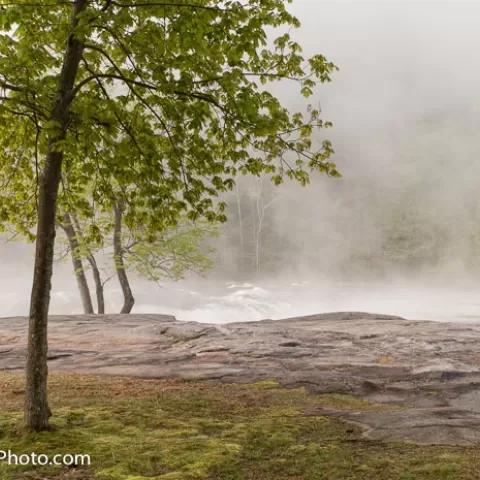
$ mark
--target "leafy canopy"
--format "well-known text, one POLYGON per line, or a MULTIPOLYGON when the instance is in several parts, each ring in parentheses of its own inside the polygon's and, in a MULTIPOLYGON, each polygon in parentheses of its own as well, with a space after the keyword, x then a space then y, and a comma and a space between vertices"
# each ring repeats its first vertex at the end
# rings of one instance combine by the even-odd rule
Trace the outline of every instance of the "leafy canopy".
POLYGON ((333 150, 328 140, 314 144, 312 137, 315 131, 330 124, 321 120, 319 109, 291 113, 267 90, 268 82, 283 80, 297 83, 302 96, 311 96, 317 82, 327 82, 336 67, 320 54, 305 60, 300 46, 284 31, 299 26, 298 20, 286 11, 284 0, 173 0, 91 0, 83 12, 74 33, 69 32, 73 2, 54 0, 0 0, 0 222, 14 223, 26 235, 36 221, 36 187, 48 144, 59 128, 50 118, 68 35, 75 35, 84 41, 83 55, 74 89, 67 96, 72 108, 66 139, 56 143, 56 148, 64 151, 63 180, 59 198, 61 211, 74 211, 85 218, 93 218, 93 210, 109 210, 120 197, 125 208, 125 222, 131 226, 136 222, 153 232, 176 225, 182 215, 225 221, 225 203, 213 200, 219 193, 233 187, 235 174, 269 174, 277 185, 287 176, 306 184, 311 170, 337 176, 336 166, 328 161, 333 150), (275 39, 267 38, 267 30, 281 34, 275 39))
MULTIPOLYGON (((219 236, 217 225, 205 220, 199 220, 193 222, 183 217, 178 220, 176 228, 170 228, 158 232, 153 236, 144 230, 141 225, 136 224, 133 228, 123 228, 122 224, 120 237, 124 269, 128 271, 132 271, 141 277, 160 284, 163 280, 171 280, 175 281, 184 279, 187 273, 194 273, 202 276, 214 265, 211 256, 215 250, 207 244, 207 240, 219 236)), ((56 241, 58 261, 67 261, 71 255, 84 260, 94 256, 97 266, 103 275, 105 283, 116 274, 115 258, 113 245, 114 227, 113 216, 110 212, 101 216, 95 215, 95 226, 99 229, 101 237, 99 241, 95 242, 95 237, 89 229, 92 224, 92 218, 82 222, 76 216, 71 215, 78 245, 72 253, 70 244, 66 235, 60 235, 56 241)), ((85 271, 90 268, 88 261, 83 263, 85 271)))

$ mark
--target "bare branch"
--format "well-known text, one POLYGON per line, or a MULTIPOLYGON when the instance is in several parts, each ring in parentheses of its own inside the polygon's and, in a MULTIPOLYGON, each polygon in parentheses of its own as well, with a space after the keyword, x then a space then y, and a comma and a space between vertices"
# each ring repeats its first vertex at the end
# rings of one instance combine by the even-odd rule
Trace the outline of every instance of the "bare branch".
POLYGON ((20 235, 20 232, 15 232, 12 236, 6 239, 5 239, 3 243, 9 243, 11 242, 20 235))
POLYGON ((102 283, 102 287, 105 286, 106 283, 116 276, 116 272, 106 278, 102 283))

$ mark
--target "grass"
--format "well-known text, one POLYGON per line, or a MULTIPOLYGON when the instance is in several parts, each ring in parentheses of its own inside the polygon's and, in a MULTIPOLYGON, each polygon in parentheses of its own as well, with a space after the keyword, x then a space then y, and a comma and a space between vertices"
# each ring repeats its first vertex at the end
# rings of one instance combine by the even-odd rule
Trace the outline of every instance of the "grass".
POLYGON ((241 386, 178 381, 158 381, 111 377, 65 374, 51 374, 49 383, 53 430, 39 434, 26 434, 21 426, 24 376, 0 374, 0 450, 10 450, 17 455, 34 452, 50 455, 66 453, 91 455, 91 466, 78 468, 13 466, 0 461, 0 479, 17 480, 188 480, 192 479, 219 480, 405 480, 480 479, 480 456, 477 448, 425 446, 398 443, 384 444, 362 440, 358 429, 342 422, 321 417, 303 417, 298 415, 305 409, 320 406, 343 409, 378 408, 353 397, 344 395, 312 396, 303 389, 283 389, 273 381, 241 386))

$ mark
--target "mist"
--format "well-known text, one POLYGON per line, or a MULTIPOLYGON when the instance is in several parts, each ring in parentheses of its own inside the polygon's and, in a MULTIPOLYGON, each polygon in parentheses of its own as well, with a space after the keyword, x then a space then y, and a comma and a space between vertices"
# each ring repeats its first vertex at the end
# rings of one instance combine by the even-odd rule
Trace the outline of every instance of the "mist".
MULTIPOLYGON (((304 47, 305 56, 320 52, 339 67, 330 84, 322 85, 309 103, 320 104, 323 118, 333 122, 334 127, 321 133, 316 140, 330 139, 335 150, 334 161, 343 177, 337 180, 318 174, 312 175, 311 184, 304 188, 288 181, 278 189, 259 179, 239 178, 237 192, 228 194, 229 220, 212 244, 216 247, 215 266, 206 278, 191 277, 182 282, 166 284, 162 287, 134 278, 135 312, 168 313, 180 319, 217 323, 288 317, 333 311, 365 311, 403 316, 416 319, 453 320, 480 318, 480 300, 477 293, 480 286, 480 95, 480 60, 476 46, 480 44, 479 3, 457 1, 331 1, 295 0, 290 8, 299 18, 303 26, 291 35, 304 47), (266 208, 257 251, 254 233, 258 226, 259 197, 266 208), (244 238, 240 246, 238 199, 243 194, 244 238)), ((1 246, 2 273, 0 316, 28 315, 33 263, 32 247, 15 243, 1 246)), ((66 263, 55 265, 51 313, 82 313, 69 258, 66 263)), ((288 85, 280 84, 273 90, 290 109, 302 109, 306 104, 288 85)), ((107 312, 118 311, 122 298, 114 279, 107 285, 107 312)))

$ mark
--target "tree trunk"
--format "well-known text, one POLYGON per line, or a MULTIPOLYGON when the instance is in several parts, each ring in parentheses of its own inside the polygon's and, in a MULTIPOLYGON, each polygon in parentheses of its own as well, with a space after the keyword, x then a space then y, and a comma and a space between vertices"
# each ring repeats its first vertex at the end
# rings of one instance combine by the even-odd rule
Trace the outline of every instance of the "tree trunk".
MULTIPOLYGON (((253 246, 254 250, 257 243, 257 234, 256 209, 256 205, 253 196, 250 197, 251 210, 252 228, 253 246)), ((254 252, 254 257, 251 262, 251 267, 256 268, 256 262, 255 249, 254 252)))
POLYGON ((241 204, 241 197, 239 189, 238 183, 236 183, 236 187, 235 189, 237 205, 238 219, 238 223, 240 235, 241 255, 242 262, 244 261, 245 253, 244 231, 243 230, 243 214, 241 204))
MULTIPOLYGON (((30 308, 27 357, 26 362, 26 385, 24 419, 26 426, 32 431, 41 431, 49 428, 49 419, 51 415, 47 399, 47 352, 48 348, 47 335, 48 316, 54 256, 55 236, 55 226, 58 190, 60 182, 63 158, 63 150, 56 148, 58 142, 65 139, 73 88, 84 45, 71 33, 68 40, 56 94, 52 107, 51 119, 59 123, 59 132, 50 138, 44 168, 39 180, 38 217, 34 273, 30 308)), ((71 30, 77 26, 79 14, 86 8, 89 0, 74 0, 72 11, 71 30)))
POLYGON ((87 259, 91 266, 95 284, 96 288, 97 310, 98 314, 105 314, 105 310, 104 291, 99 269, 98 268, 95 258, 92 253, 88 253, 87 259))
POLYGON ((258 222, 256 231, 255 248, 255 265, 256 273, 259 274, 260 258, 260 250, 262 231, 265 210, 260 208, 260 204, 263 191, 263 180, 260 176, 260 188, 257 195, 256 202, 256 209, 258 217, 258 222))
MULTIPOLYGON (((96 289, 97 307, 97 314, 105 314, 104 290, 99 269, 94 256, 90 249, 87 246, 87 253, 86 258, 90 265, 92 269, 93 276, 96 289)), ((78 238, 82 241, 82 231, 78 220, 74 214, 71 217, 77 233, 78 238)))
POLYGON ((132 294, 123 258, 123 251, 121 234, 122 232, 122 211, 120 205, 115 204, 114 209, 115 216, 114 233, 113 243, 114 245, 114 250, 115 268, 122 290, 124 298, 124 304, 120 313, 123 314, 129 314, 133 308, 134 302, 134 298, 132 294))
POLYGON ((81 257, 78 251, 79 249, 79 243, 77 233, 74 228, 70 214, 65 213, 63 221, 61 225, 67 236, 69 243, 71 252, 72 262, 83 306, 83 310, 85 314, 94 314, 93 306, 87 279, 85 273, 81 257))

